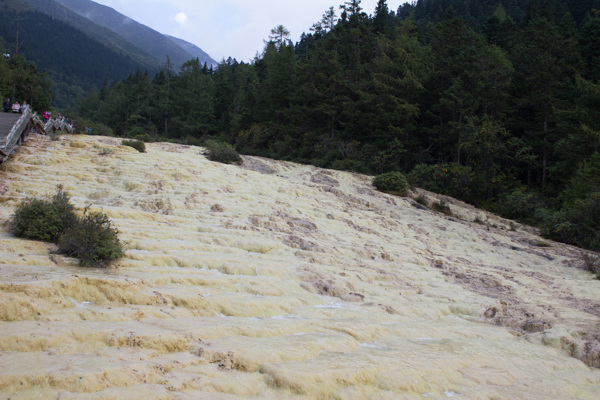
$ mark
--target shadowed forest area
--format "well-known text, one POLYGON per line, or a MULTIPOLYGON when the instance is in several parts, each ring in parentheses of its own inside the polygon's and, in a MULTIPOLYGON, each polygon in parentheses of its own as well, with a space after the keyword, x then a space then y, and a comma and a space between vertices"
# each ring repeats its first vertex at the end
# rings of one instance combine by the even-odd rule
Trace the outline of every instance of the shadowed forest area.
POLYGON ((225 141, 242 153, 370 174, 400 171, 407 174, 410 184, 461 199, 509 218, 540 226, 545 237, 597 250, 600 246, 600 1, 507 0, 497 1, 420 0, 391 11, 385 0, 380 0, 375 11, 369 16, 356 0, 329 9, 294 45, 285 26, 274 27, 263 51, 249 64, 229 58, 214 70, 192 59, 176 71, 169 59, 155 76, 140 70, 121 81, 106 81, 100 91, 91 93, 79 107, 80 124, 93 127, 92 132, 147 140, 169 140, 199 145, 209 138, 225 141))

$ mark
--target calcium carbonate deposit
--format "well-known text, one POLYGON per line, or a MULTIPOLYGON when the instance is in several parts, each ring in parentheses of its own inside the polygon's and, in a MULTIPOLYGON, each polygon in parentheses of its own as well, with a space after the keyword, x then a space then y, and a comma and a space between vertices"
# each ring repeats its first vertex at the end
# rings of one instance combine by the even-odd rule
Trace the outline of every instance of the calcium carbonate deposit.
MULTIPOLYGON (((373 190, 371 177, 245 156, 243 166, 222 165, 205 159, 201 148, 163 143, 147 144, 147 154, 120 145, 120 140, 106 137, 64 136, 58 141, 36 136, 0 169, 0 398, 21 399, 600 399, 600 282, 584 269, 580 249, 539 239, 532 228, 514 224, 449 198, 452 218, 425 208, 408 198, 393 197, 373 190), (126 255, 111 268, 102 270, 78 268, 76 260, 55 254, 53 244, 15 239, 6 223, 22 198, 52 195, 61 183, 80 211, 88 205, 109 215, 126 245, 126 255)), ((437 195, 419 190, 433 202, 437 195)))

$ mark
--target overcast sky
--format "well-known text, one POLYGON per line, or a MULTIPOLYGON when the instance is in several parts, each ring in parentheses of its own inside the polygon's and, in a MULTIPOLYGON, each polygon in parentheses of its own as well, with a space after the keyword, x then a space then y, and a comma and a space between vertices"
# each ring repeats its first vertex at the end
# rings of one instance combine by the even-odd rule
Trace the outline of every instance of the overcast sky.
MULTIPOLYGON (((162 33, 178 37, 194 44, 201 48, 217 61, 230 56, 240 61, 250 62, 258 52, 262 52, 264 45, 263 40, 267 39, 271 29, 281 23, 290 31, 293 42, 297 42, 302 32, 307 32, 314 23, 320 20, 322 15, 330 6, 334 6, 339 17, 339 6, 345 0, 295 0, 291 1, 271 0, 93 0, 98 3, 106 5, 127 16, 162 33)), ((373 14, 378 0, 362 0, 361 5, 367 14, 373 14)), ((393 11, 408 0, 387 0, 388 7, 393 11)))

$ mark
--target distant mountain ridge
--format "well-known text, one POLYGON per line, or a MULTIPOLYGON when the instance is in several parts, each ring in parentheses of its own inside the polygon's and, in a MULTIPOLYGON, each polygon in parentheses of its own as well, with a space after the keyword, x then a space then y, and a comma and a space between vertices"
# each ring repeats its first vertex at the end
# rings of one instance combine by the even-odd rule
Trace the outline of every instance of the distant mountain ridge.
POLYGON ((158 69, 160 65, 159 60, 128 41, 119 35, 108 29, 95 23, 90 23, 89 19, 53 0, 21 0, 34 9, 48 15, 53 18, 68 24, 86 34, 91 38, 124 55, 139 63, 145 68, 152 70, 158 69))
MULTIPOLYGON (((153 57, 139 50, 139 57, 109 41, 96 39, 93 34, 76 28, 74 23, 68 23, 56 17, 49 17, 51 11, 55 15, 76 15, 57 3, 47 1, 43 5, 50 11, 45 13, 38 10, 20 0, 0 0, 0 47, 9 54, 18 54, 23 56, 52 81, 53 104, 62 107, 74 106, 78 100, 88 95, 90 90, 99 89, 105 80, 112 81, 121 80, 137 70, 157 71, 160 65, 153 57)), ((96 34, 100 35, 102 30, 112 35, 112 40, 118 41, 118 37, 111 32, 96 25, 96 34)), ((121 39, 120 45, 134 47, 121 39)), ((87 25, 95 25, 88 20, 87 25)))
POLYGON ((70 107, 89 94, 91 90, 99 90, 105 82, 121 81, 136 71, 147 71, 152 75, 164 65, 168 54, 176 72, 185 61, 198 58, 200 63, 215 67, 219 64, 198 47, 181 39, 169 37, 138 23, 113 9, 88 0, 0 0, 0 48, 8 53, 20 53, 52 81, 53 105, 61 107, 70 107))
POLYGON ((175 65, 180 65, 193 58, 198 58, 200 62, 215 66, 219 64, 205 52, 196 46, 181 39, 168 36, 158 32, 118 12, 112 8, 89 0, 24 0, 28 2, 51 1, 58 3, 81 16, 115 33, 130 43, 152 56, 163 64, 168 55, 175 65))
POLYGON ((187 52, 194 58, 198 58, 201 65, 205 63, 210 67, 212 65, 215 67, 219 64, 211 58, 207 53, 197 46, 191 43, 179 38, 168 35, 164 35, 173 41, 187 52))

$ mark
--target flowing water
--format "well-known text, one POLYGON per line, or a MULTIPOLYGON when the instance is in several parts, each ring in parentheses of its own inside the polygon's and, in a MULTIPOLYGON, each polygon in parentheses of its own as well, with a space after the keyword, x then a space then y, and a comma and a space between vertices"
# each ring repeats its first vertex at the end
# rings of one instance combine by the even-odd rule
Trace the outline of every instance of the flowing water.
POLYGON ((550 399, 600 399, 600 282, 583 270, 579 249, 555 243, 543 248, 531 228, 508 222, 448 198, 454 217, 419 208, 412 200, 375 192, 366 176, 250 157, 239 167, 210 162, 194 147, 162 143, 148 144, 144 154, 106 137, 67 136, 56 142, 36 136, 0 171, 0 397, 14 399, 550 399), (81 211, 87 204, 111 217, 128 249, 115 268, 100 270, 78 268, 76 260, 54 254, 54 245, 13 238, 7 222, 18 203, 28 196, 52 195, 61 183, 81 211))

